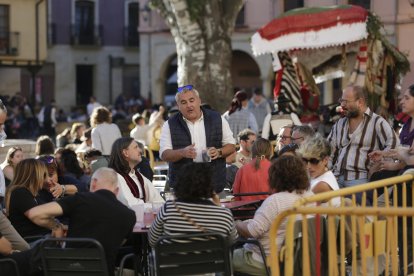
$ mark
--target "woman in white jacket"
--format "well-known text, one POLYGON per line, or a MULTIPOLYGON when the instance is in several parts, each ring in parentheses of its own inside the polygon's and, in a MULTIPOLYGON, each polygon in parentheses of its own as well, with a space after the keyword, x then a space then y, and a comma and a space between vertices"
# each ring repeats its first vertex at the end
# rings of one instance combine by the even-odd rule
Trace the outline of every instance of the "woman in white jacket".
POLYGON ((141 155, 142 153, 136 141, 130 137, 124 137, 116 140, 113 144, 109 162, 109 167, 113 168, 118 174, 118 179, 119 191, 117 197, 122 203, 129 207, 138 204, 146 202, 164 202, 158 191, 154 188, 153 184, 136 169, 136 167, 141 160, 141 155))

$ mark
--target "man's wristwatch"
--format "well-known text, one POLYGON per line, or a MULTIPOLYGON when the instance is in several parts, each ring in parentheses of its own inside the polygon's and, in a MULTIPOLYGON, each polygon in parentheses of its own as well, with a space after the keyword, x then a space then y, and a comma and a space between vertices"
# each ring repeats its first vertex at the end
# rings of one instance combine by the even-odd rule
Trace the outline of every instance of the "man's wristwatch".
POLYGON ((218 158, 221 158, 222 156, 222 149, 218 149, 217 152, 218 150, 218 158))

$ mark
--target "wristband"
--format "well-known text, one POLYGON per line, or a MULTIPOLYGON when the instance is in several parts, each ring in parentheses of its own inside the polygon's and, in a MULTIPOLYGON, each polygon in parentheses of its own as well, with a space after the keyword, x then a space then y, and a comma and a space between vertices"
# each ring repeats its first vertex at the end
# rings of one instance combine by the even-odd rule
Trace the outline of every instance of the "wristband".
POLYGON ((65 185, 61 185, 62 189, 62 192, 61 197, 63 197, 65 195, 66 189, 65 185))
POLYGON ((218 149, 217 152, 218 150, 218 158, 221 158, 222 156, 222 149, 218 149))

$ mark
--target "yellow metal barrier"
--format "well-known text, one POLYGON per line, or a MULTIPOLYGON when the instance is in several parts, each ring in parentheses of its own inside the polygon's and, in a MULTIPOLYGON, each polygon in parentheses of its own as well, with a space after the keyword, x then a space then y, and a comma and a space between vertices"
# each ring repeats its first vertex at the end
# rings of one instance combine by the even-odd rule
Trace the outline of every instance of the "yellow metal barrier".
POLYGON ((315 195, 301 200, 296 204, 294 208, 279 215, 273 223, 270 232, 270 254, 268 263, 271 267, 272 275, 280 275, 280 259, 284 264, 284 275, 295 275, 294 265, 298 266, 298 260, 293 257, 298 245, 297 227, 301 229, 302 260, 301 267, 303 275, 347 275, 346 270, 352 270, 352 275, 380 275, 383 271, 387 275, 399 275, 398 269, 402 267, 401 275, 408 275, 408 264, 413 262, 414 250, 412 243, 413 231, 407 234, 407 224, 414 225, 414 208, 405 208, 408 204, 412 206, 411 200, 414 196, 414 189, 411 190, 409 203, 407 199, 407 189, 412 187, 413 175, 409 174, 339 190, 315 195), (321 244, 317 245, 308 235, 311 229, 309 219, 310 215, 326 220, 326 229, 320 228, 320 239, 326 239, 326 248, 322 248, 321 244), (319 248, 321 256, 326 257, 320 265, 327 270, 323 273, 318 273, 310 257, 317 252, 315 246, 319 248), (277 232, 281 224, 286 222, 286 232, 285 243, 281 250, 276 243, 277 232), (340 206, 331 206, 330 200, 338 197, 342 200, 340 206), (372 206, 365 206, 367 195, 372 190, 372 206), (362 207, 356 204, 356 193, 362 193, 362 207), (326 202, 321 206, 314 206, 322 202, 326 202), (390 199, 390 187, 393 191, 390 199), (400 248, 398 248, 398 239, 400 239, 400 248), (352 265, 349 265, 349 259, 352 259, 352 265), (309 244, 316 244, 312 249, 309 244), (407 258, 410 252, 410 259, 407 258), (298 224, 297 219, 301 219, 298 224))

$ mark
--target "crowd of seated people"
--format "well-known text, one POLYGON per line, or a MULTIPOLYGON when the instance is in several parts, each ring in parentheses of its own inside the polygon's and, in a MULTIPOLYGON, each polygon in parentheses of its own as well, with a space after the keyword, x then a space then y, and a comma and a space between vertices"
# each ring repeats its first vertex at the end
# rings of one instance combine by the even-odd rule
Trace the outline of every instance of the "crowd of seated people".
MULTIPOLYGON (((148 233, 149 243, 152 247, 160 236, 212 231, 221 233, 233 241, 240 237, 257 239, 269 255, 269 231, 271 223, 279 213, 293 206, 296 201, 309 195, 341 189, 332 160, 346 157, 337 143, 340 138, 331 133, 328 139, 314 133, 311 127, 288 125, 281 128, 276 143, 276 155, 271 159, 274 152, 271 141, 260 138, 260 134, 246 128, 238 134, 240 151, 229 158, 228 164, 236 166, 234 178, 229 186, 234 194, 253 193, 269 193, 258 195, 240 196, 233 199, 248 201, 261 200, 261 205, 255 212, 253 218, 245 221, 234 221, 231 211, 221 206, 219 198, 214 191, 210 164, 192 162, 181 169, 174 190, 174 199, 167 200, 157 215, 148 233)), ((32 209, 44 204, 70 201, 70 197, 95 189, 90 185, 95 181, 92 174, 108 167, 116 178, 114 191, 117 201, 128 209, 136 204, 165 202, 151 182, 153 174, 150 164, 142 155, 145 149, 133 137, 121 137, 118 127, 111 123, 110 110, 100 106, 92 114, 93 127, 89 131, 89 137, 85 137, 85 125, 80 124, 72 127, 72 135, 67 137, 71 143, 79 145, 89 139, 88 149, 77 155, 76 148, 69 147, 56 149, 51 138, 47 136, 39 136, 36 147, 36 159, 21 159, 22 149, 12 149, 2 166, 10 182, 7 188, 5 203, 8 218, 0 216, 0 220, 9 221, 19 237, 53 235, 55 225, 44 225, 32 220, 28 215, 32 209)), ((370 180, 385 178, 403 173, 406 169, 414 166, 414 152, 411 148, 414 137, 412 118, 414 114, 414 86, 403 92, 401 103, 402 110, 411 117, 403 127, 399 141, 392 143, 392 137, 379 137, 377 143, 384 142, 384 145, 375 144, 376 149, 367 154, 367 162, 375 165, 370 173, 370 180), (410 147, 399 147, 400 144, 410 147)), ((366 106, 362 95, 357 89, 344 92, 340 101, 345 111, 345 118, 350 120, 350 134, 340 139, 356 139, 366 121, 356 121, 361 124, 353 125, 354 120, 374 116, 366 106)), ((234 271, 256 275, 264 275, 266 269, 257 248, 250 244, 233 252, 234 271)), ((9 255, 11 251, 5 233, 0 232, 0 254, 9 255)), ((284 238, 286 225, 282 223, 279 229, 277 243, 281 244, 284 238)), ((355 179, 342 179, 358 185, 368 182, 354 182, 364 178, 356 176, 355 179)), ((339 206, 339 199, 334 199, 329 204, 339 206)), ((20 242, 19 248, 26 250, 24 243, 20 242)), ((349 176, 354 170, 348 166, 349 176)), ((14 251, 16 246, 10 241, 14 251)))

